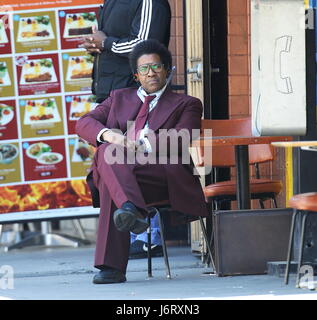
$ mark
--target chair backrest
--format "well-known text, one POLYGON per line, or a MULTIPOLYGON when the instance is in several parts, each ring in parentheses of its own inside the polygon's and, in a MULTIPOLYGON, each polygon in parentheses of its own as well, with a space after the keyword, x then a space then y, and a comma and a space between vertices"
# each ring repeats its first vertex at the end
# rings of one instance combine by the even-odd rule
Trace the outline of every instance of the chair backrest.
MULTIPOLYGON (((247 117, 245 118, 218 120, 212 120, 202 119, 202 131, 205 129, 212 129, 212 136, 252 136, 251 117, 247 117)), ((233 146, 216 146, 218 147, 206 148, 202 148, 200 151, 203 161, 198 165, 209 165, 215 167, 235 167, 235 155, 233 146), (203 154, 204 150, 206 154, 203 154), (210 151, 212 152, 210 156, 210 151)), ((262 144, 258 145, 249 145, 249 164, 261 163, 271 161, 274 159, 274 152, 273 147, 269 144, 262 144)))

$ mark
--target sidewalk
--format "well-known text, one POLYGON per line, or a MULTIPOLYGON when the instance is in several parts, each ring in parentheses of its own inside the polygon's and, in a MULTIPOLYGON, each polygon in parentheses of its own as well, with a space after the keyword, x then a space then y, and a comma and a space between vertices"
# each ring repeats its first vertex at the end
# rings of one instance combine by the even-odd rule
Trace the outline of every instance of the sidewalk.
MULTIPOLYGON (((289 286, 284 285, 283 278, 269 275, 261 275, 218 277, 206 273, 211 270, 203 266, 199 258, 192 254, 189 247, 168 247, 172 276, 171 280, 166 279, 163 258, 153 258, 153 278, 147 280, 147 259, 129 260, 126 283, 106 285, 93 285, 92 279, 97 270, 93 266, 94 246, 75 248, 29 248, 21 250, 16 250, 6 253, 0 251, 0 267, 6 265, 12 266, 14 271, 14 289, 0 289, 0 299, 37 300, 101 300, 129 300, 168 299, 196 299, 200 300, 213 299, 271 299, 317 299, 317 291, 295 288, 295 275, 291 276, 289 286)), ((4 273, 0 274, 0 281, 4 273)))

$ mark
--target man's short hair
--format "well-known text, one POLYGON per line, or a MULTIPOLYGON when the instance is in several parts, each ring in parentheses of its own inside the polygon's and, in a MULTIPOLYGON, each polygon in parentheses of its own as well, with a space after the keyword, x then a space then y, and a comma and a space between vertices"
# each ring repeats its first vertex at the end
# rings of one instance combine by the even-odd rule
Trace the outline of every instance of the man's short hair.
POLYGON ((161 61, 164 65, 165 69, 169 71, 171 70, 172 62, 172 56, 169 50, 161 43, 157 40, 153 39, 148 39, 150 40, 145 40, 136 45, 133 49, 129 56, 129 60, 131 69, 134 74, 137 73, 137 62, 140 57, 145 54, 156 54, 160 57, 161 61))

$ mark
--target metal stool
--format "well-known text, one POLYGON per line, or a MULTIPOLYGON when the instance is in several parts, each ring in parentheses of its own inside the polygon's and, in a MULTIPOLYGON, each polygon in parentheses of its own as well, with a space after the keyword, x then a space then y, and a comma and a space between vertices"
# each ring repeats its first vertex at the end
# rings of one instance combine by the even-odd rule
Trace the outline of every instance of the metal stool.
MULTIPOLYGON (((158 214, 160 231, 162 244, 163 253, 166 273, 167 279, 171 279, 171 275, 168 256, 167 251, 165 239, 164 228, 163 218, 160 210, 170 208, 167 202, 156 204, 152 204, 148 208, 149 214, 147 218, 148 219, 149 227, 147 230, 147 245, 148 249, 147 253, 148 265, 148 276, 149 278, 153 277, 152 272, 152 266, 151 245, 151 218, 158 214)), ((210 258, 210 263, 214 273, 215 270, 215 266, 209 241, 208 240, 205 224, 202 217, 199 217, 202 230, 205 241, 207 246, 209 258, 210 258)))
POLYGON ((300 243, 298 261, 296 283, 296 287, 299 287, 299 281, 300 269, 302 265, 303 255, 304 240, 306 227, 306 220, 309 214, 313 213, 317 213, 317 192, 298 194, 292 197, 289 201, 289 206, 294 209, 292 220, 290 235, 289 245, 288 249, 286 269, 285 274, 285 284, 288 284, 290 263, 293 248, 295 224, 296 218, 299 215, 301 222, 300 243))

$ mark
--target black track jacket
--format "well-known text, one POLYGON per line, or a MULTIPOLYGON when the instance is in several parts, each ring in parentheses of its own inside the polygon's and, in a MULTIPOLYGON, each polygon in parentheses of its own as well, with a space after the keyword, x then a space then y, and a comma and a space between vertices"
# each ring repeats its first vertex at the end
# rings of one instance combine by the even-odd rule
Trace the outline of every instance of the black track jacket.
POLYGON ((109 94, 111 90, 121 88, 130 87, 136 85, 129 65, 128 56, 135 45, 144 40, 149 39, 157 39, 168 47, 170 36, 170 30, 171 12, 168 0, 105 0, 105 4, 101 7, 99 12, 98 29, 104 32, 107 36, 102 53, 95 55, 93 74, 92 92, 96 95, 97 102, 102 102, 109 94))

